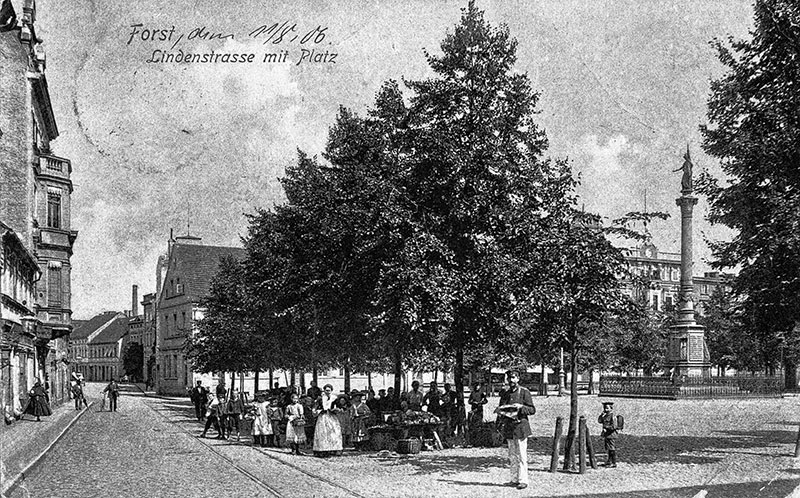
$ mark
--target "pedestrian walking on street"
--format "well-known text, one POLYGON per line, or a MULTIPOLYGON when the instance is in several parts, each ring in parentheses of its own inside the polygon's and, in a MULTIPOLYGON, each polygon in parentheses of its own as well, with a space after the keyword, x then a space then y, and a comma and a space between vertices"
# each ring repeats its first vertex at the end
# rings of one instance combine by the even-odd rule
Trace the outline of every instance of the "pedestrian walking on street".
POLYGON ((507 441, 510 466, 511 481, 506 484, 522 490, 529 485, 527 447, 527 438, 532 435, 528 416, 535 414, 535 409, 530 391, 519 385, 519 373, 510 370, 506 374, 508 389, 504 390, 501 396, 500 406, 496 409, 498 426, 503 438, 507 441))
POLYGON ((205 438, 208 430, 213 425, 215 430, 217 431, 217 439, 224 439, 224 433, 220 423, 219 410, 221 403, 218 398, 210 394, 209 393, 210 402, 208 405, 207 410, 205 414, 206 418, 206 422, 201 437, 205 438))
POLYGON ((74 385, 71 388, 76 410, 81 410, 83 406, 88 408, 88 404, 84 394, 82 385, 80 381, 76 381, 74 385))
POLYGON ((49 397, 48 392, 37 377, 35 384, 29 392, 29 399, 24 414, 29 414, 35 416, 37 423, 41 421, 41 416, 50 416, 52 412, 49 406, 49 397))
POLYGON ((103 391, 105 393, 107 393, 109 401, 109 411, 117 412, 117 402, 119 394, 119 389, 118 385, 113 377, 112 377, 109 383, 103 391))
POLYGON ((617 431, 621 428, 617 417, 613 411, 613 402, 603 402, 603 411, 598 418, 598 423, 602 424, 602 430, 601 434, 607 454, 607 462, 602 466, 616 468, 617 464, 616 455, 616 449, 617 431))
POLYGON ((205 417, 206 406, 208 397, 208 390, 202 385, 202 381, 198 380, 195 387, 191 390, 190 397, 195 407, 195 413, 198 421, 202 421, 205 417))
POLYGON ((305 424, 306 426, 305 411, 303 405, 299 403, 299 396, 296 392, 291 395, 291 404, 286 407, 287 428, 286 431, 286 443, 290 446, 292 454, 302 455, 300 448, 300 444, 306 443, 305 424))

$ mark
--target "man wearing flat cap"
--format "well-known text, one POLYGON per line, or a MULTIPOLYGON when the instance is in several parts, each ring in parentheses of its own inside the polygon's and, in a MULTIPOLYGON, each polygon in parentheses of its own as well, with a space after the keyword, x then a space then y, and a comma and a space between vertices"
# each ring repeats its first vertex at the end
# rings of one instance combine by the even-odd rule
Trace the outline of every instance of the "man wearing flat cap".
POLYGON ((527 416, 535 414, 535 409, 530 391, 519 385, 519 374, 515 371, 507 371, 506 375, 508 388, 501 393, 500 405, 497 409, 498 419, 498 425, 502 435, 507 441, 510 464, 511 481, 506 484, 523 490, 529 483, 528 471, 527 440, 532 433, 527 416))

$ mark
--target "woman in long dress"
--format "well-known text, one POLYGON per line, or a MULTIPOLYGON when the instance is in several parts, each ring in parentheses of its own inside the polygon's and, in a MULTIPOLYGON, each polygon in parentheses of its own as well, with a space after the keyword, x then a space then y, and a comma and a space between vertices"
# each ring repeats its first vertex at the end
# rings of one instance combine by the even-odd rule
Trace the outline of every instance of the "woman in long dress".
POLYGON ((367 422, 371 415, 371 410, 362 400, 363 394, 359 392, 354 392, 351 396, 353 399, 353 403, 350 409, 352 424, 352 440, 356 449, 360 450, 365 449, 365 443, 369 441, 369 434, 367 428, 367 422))
POLYGON ((292 393, 291 398, 292 403, 286 407, 287 428, 286 431, 286 442, 290 445, 293 454, 302 455, 300 448, 300 444, 306 443, 305 427, 306 421, 304 415, 304 407, 299 402, 299 395, 296 393, 292 393))
POLYGON ((271 436, 273 433, 272 425, 270 419, 270 410, 269 403, 263 394, 260 394, 256 396, 257 401, 254 405, 255 417, 252 425, 253 445, 264 447, 266 446, 266 436, 271 436))
POLYGON ((318 413, 314 436, 313 451, 315 456, 328 456, 341 453, 343 448, 341 427, 337 415, 339 409, 336 405, 336 397, 332 396, 333 387, 329 384, 324 386, 323 393, 317 401, 316 406, 316 410, 318 413))
POLYGON ((49 397, 45 388, 37 377, 36 383, 29 392, 29 398, 25 413, 35 416, 37 421, 41 421, 40 416, 50 416, 52 413, 48 403, 49 397))

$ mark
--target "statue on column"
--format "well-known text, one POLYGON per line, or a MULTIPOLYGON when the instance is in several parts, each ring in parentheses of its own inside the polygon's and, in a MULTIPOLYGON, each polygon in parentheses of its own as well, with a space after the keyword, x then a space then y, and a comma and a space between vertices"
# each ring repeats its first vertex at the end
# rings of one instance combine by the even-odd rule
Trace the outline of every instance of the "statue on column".
POLYGON ((687 146, 687 150, 684 156, 685 160, 681 168, 680 168, 672 172, 683 171, 682 184, 681 192, 685 192, 689 193, 693 191, 693 187, 692 172, 693 165, 691 161, 690 156, 688 145, 687 146))

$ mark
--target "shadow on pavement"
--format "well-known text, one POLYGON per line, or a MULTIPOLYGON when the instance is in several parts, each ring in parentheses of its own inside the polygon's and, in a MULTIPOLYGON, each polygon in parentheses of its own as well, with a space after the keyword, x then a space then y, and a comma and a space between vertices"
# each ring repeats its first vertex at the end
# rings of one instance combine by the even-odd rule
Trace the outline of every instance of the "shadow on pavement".
POLYGON ((560 498, 578 497, 591 498, 680 498, 691 497, 705 489, 708 493, 705 498, 748 498, 757 497, 761 498, 778 497, 783 498, 788 496, 800 484, 800 480, 784 479, 785 480, 761 481, 742 483, 672 488, 665 488, 654 490, 640 490, 625 492, 618 491, 607 493, 571 495, 560 496, 560 498))
POLYGON ((484 471, 489 467, 508 468, 508 458, 496 456, 474 456, 452 455, 438 455, 428 456, 426 455, 421 457, 417 456, 403 459, 401 463, 416 467, 416 474, 440 473, 443 474, 454 474, 462 472, 479 471, 484 471))

